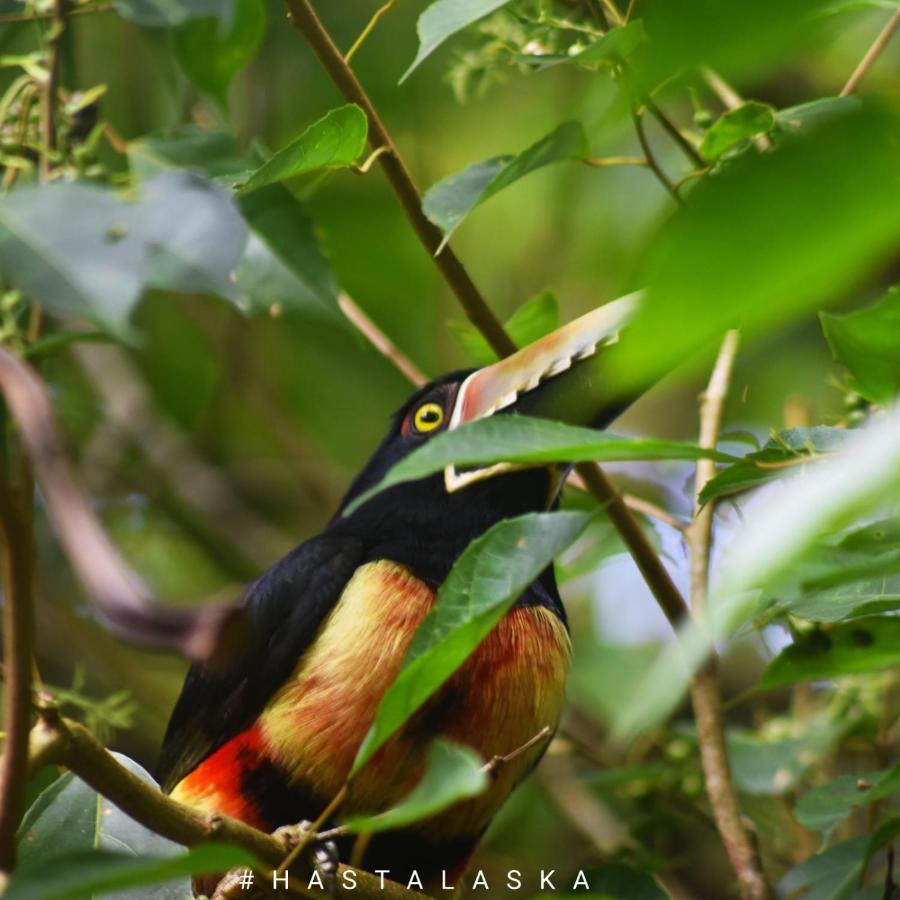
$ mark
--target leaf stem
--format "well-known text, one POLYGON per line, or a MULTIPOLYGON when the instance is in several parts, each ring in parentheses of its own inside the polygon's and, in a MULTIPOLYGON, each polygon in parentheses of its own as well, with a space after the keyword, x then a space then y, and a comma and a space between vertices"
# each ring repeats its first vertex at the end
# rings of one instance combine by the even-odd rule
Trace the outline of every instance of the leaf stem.
POLYGON ((638 140, 645 157, 647 164, 678 205, 683 205, 683 201, 678 192, 656 159, 646 134, 644 127, 642 115, 633 103, 631 113, 638 140))
POLYGON ((47 180, 51 176, 53 162, 58 146, 58 132, 56 118, 59 87, 61 47, 64 34, 68 0, 53 0, 52 15, 47 42, 48 60, 47 64, 48 76, 43 88, 41 100, 41 133, 42 149, 40 169, 42 180, 47 180))
POLYGON ((304 36, 341 93, 347 101, 359 105, 365 112, 369 126, 369 140, 374 149, 382 146, 388 148, 378 159, 405 213, 420 241, 433 258, 448 285, 455 294, 470 320, 481 332, 494 350, 503 357, 517 349, 491 310, 459 259, 448 245, 442 248, 443 233, 423 214, 421 196, 400 153, 367 94, 313 9, 308 0, 285 0, 291 22, 304 36))
POLYGON ((377 9, 352 45, 348 50, 344 56, 344 61, 348 64, 351 62, 352 58, 372 32, 382 17, 387 14, 395 4, 396 0, 389 0, 377 9))
POLYGON ((845 97, 855 92, 862 80, 868 72, 887 45, 900 25, 900 8, 893 13, 864 56, 840 92, 840 96, 845 97))
MULTIPOLYGON (((713 658, 692 680, 691 694, 706 789, 715 822, 731 866, 736 876, 741 897, 745 900, 765 900, 771 895, 751 836, 745 826, 732 779, 726 743, 722 701, 717 674, 717 660, 713 658)), ((702 487, 715 475, 715 462, 698 459, 694 490, 694 519, 686 534, 691 560, 691 585, 692 611, 695 618, 703 618, 708 587, 714 503, 700 504, 702 487)), ((705 448, 713 448, 717 445, 735 359, 739 345, 739 332, 730 329, 725 335, 707 387, 701 397, 699 445, 705 448)))
POLYGON ((23 463, 20 467, 18 483, 14 483, 8 470, 0 473, 0 524, 4 538, 4 568, 6 575, 6 587, 3 608, 4 713, 5 745, 0 767, 0 877, 8 877, 16 861, 16 834, 24 811, 27 783, 29 732, 31 720, 34 626, 33 586, 34 564, 32 513, 33 486, 27 466, 23 463))

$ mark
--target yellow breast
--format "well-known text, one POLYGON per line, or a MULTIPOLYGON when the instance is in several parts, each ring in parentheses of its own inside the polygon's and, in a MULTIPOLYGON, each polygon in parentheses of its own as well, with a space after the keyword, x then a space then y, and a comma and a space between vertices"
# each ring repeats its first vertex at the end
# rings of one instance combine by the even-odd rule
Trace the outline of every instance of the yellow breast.
MULTIPOLYGON (((290 679, 272 699, 258 721, 265 753, 296 781, 315 786, 317 794, 329 798, 341 788, 361 742, 372 723, 378 703, 397 674, 414 632, 434 603, 435 591, 398 564, 381 561, 359 567, 290 679)), ((395 803, 412 788, 422 773, 425 751, 430 740, 440 734, 472 747, 486 759, 513 751, 546 726, 555 727, 562 708, 570 654, 568 633, 556 615, 542 607, 517 607, 508 614, 469 659, 400 733, 391 739, 356 778, 345 811, 373 811, 395 803)), ((531 767, 541 750, 537 748, 504 767, 486 795, 456 806, 452 813, 427 826, 443 834, 470 834, 487 824, 514 785, 531 767)))

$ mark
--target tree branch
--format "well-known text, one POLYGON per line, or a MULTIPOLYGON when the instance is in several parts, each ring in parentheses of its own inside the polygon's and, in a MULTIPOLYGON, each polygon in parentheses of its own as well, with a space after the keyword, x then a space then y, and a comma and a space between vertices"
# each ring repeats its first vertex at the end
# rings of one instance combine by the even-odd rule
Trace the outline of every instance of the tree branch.
POLYGON ((885 48, 900 25, 900 9, 897 9, 892 15, 882 30, 878 35, 854 71, 841 91, 840 96, 844 97, 853 93, 858 87, 860 83, 885 48))
MULTIPOLYGON (((289 849, 281 839, 264 833, 238 820, 216 813, 202 812, 174 800, 121 766, 87 729, 77 723, 58 717, 54 709, 44 710, 39 722, 31 732, 29 762, 32 775, 48 764, 66 767, 137 822, 155 833, 188 847, 207 841, 217 841, 244 848, 265 865, 275 870, 289 849)), ((355 869, 358 895, 361 900, 423 900, 423 895, 386 880, 382 888, 379 877, 355 869)), ((321 891, 292 879, 292 890, 303 896, 321 898, 321 891)), ((340 866, 339 875, 346 867, 340 866)))
POLYGON ((8 472, 0 472, 0 518, 4 539, 4 566, 6 587, 3 608, 4 717, 5 739, 3 756, 0 762, 0 878, 5 879, 13 869, 16 857, 16 833, 24 811, 27 783, 28 746, 32 706, 32 659, 34 639, 34 616, 33 593, 34 555, 32 519, 33 487, 26 467, 22 465, 22 475, 15 484, 8 472))
MULTIPOLYGON (((726 743, 721 697, 717 676, 717 662, 714 657, 694 678, 690 687, 706 790, 720 837, 737 879, 741 897, 747 900, 766 900, 770 893, 753 841, 745 826, 731 775, 726 743)), ((716 474, 714 461, 699 460, 696 467, 694 519, 686 534, 691 558, 691 592, 694 617, 703 617, 708 584, 714 504, 701 505, 699 498, 702 487, 716 474)), ((724 338, 708 386, 701 398, 699 446, 706 448, 716 448, 733 366, 739 343, 739 332, 730 329, 724 338)))
POLYGON ((66 456, 46 389, 36 372, 7 350, 0 346, 0 386, 44 494, 49 513, 74 570, 104 622, 114 633, 134 643, 174 649, 191 659, 216 663, 236 651, 246 628, 244 613, 235 605, 209 605, 191 609, 176 609, 159 604, 141 578, 120 555, 104 531, 89 502, 75 480, 66 456))
POLYGON ((304 35, 324 67, 345 99, 360 106, 368 119, 370 144, 374 148, 388 148, 378 159, 405 213, 420 241, 432 257, 469 318, 499 355, 504 356, 515 351, 515 346, 487 304, 466 270, 451 248, 447 246, 440 250, 444 235, 423 213, 420 195, 391 135, 387 131, 369 97, 307 0, 285 0, 291 22, 304 35))

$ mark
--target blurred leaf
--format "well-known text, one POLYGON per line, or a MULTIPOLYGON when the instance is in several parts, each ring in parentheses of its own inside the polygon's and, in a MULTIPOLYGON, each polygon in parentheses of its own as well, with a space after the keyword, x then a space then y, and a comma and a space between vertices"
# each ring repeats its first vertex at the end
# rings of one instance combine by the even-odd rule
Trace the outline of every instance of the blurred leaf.
POLYGON ((250 192, 265 186, 304 174, 325 170, 351 166, 358 160, 366 145, 368 123, 364 112, 354 104, 348 104, 330 111, 322 118, 310 126, 296 139, 286 147, 276 153, 250 176, 241 187, 242 192, 250 192))
POLYGON ((577 122, 566 122, 537 142, 517 155, 500 156, 473 164, 463 170, 440 181, 430 187, 424 197, 423 210, 428 218, 444 232, 443 247, 465 218, 478 206, 519 179, 544 166, 563 160, 580 160, 589 156, 590 149, 583 126, 577 122))
POLYGON ((251 165, 245 156, 241 154, 232 135, 226 132, 203 129, 191 126, 182 126, 164 135, 147 135, 128 143, 129 161, 133 172, 141 182, 161 172, 176 168, 183 168, 201 172, 212 178, 228 179, 231 183, 241 174, 247 172, 251 165))
POLYGON ((146 284, 151 287, 190 293, 212 293, 231 300, 237 298, 233 280, 233 272, 247 242, 247 229, 231 196, 204 179, 191 173, 171 171, 162 173, 143 185, 135 219, 147 248, 146 284))
POLYGON ((414 789, 396 806, 380 814, 369 816, 355 816, 343 821, 343 826, 352 832, 368 834, 402 827, 428 819, 460 801, 480 794, 488 784, 488 776, 483 770, 483 761, 470 748, 437 738, 429 747, 425 773, 414 789))
POLYGON ((468 466, 501 462, 516 463, 535 463, 669 459, 695 460, 701 458, 733 460, 735 458, 714 450, 707 450, 687 442, 625 437, 598 430, 573 426, 541 418, 496 414, 438 434, 392 467, 382 481, 355 500, 347 509, 347 514, 376 494, 396 484, 421 478, 439 471, 449 465, 468 466))
POLYGON ((173 33, 173 43, 176 57, 185 73, 198 87, 212 96, 225 106, 227 89, 235 75, 252 59, 261 44, 266 28, 266 12, 261 0, 235 0, 233 19, 228 26, 214 18, 195 19, 184 24, 173 33))
POLYGON ((700 145, 700 152, 708 161, 715 161, 725 153, 746 140, 770 132, 775 126, 776 122, 773 108, 767 104, 754 101, 749 101, 736 108, 727 110, 706 132, 700 145))
POLYGON ((239 198, 239 205, 251 232, 244 254, 235 272, 236 284, 242 296, 241 304, 245 311, 304 311, 325 316, 333 322, 343 322, 337 307, 338 285, 333 271, 320 246, 311 220, 300 203, 282 185, 272 185, 239 198))
POLYGON ((590 900, 668 900, 669 896, 650 873, 643 872, 621 863, 612 863, 585 871, 584 878, 590 886, 590 894, 584 889, 570 893, 536 894, 531 900, 553 900, 583 898, 590 900))
POLYGON ((900 165, 892 147, 897 122, 876 110, 864 109, 837 116, 764 154, 743 154, 706 178, 692 191, 691 202, 673 216, 655 243, 644 271, 647 294, 623 341, 614 376, 622 392, 647 383, 648 373, 662 374, 720 336, 726 328, 739 324, 750 334, 758 334, 788 322, 812 308, 833 299, 900 247, 900 165), (772 215, 772 197, 778 197, 778 215, 772 215))
POLYGON ((815 855, 789 871, 776 885, 780 896, 787 897, 802 896, 804 900, 848 900, 856 894, 866 858, 867 838, 863 836, 834 845, 815 855))
POLYGON ((641 76, 649 88, 685 69, 690 70, 704 64, 728 76, 763 73, 769 65, 782 62, 786 52, 794 53, 814 31, 813 14, 827 6, 829 0, 792 0, 791 4, 776 0, 730 0, 726 4, 705 0, 681 0, 676 4, 663 0, 646 0, 639 9, 651 42, 642 60, 641 76))
POLYGON ((772 480, 796 473, 807 463, 822 455, 837 452, 843 449, 854 436, 854 432, 844 429, 820 426, 809 428, 791 429, 780 432, 759 450, 748 454, 739 461, 721 470, 704 486, 699 499, 704 505, 712 500, 754 488, 772 480))
POLYGON ((102 849, 88 849, 50 856, 40 861, 34 860, 17 868, 4 896, 10 900, 91 900, 100 893, 109 900, 184 900, 191 895, 190 876, 214 874, 234 867, 250 865, 255 861, 246 851, 221 845, 206 844, 197 846, 175 856, 159 858, 143 855, 134 855, 102 849))
POLYGON ((469 656, 512 606, 523 592, 553 560, 581 534, 592 517, 585 513, 532 513, 499 522, 470 544, 457 560, 438 592, 435 604, 415 634, 399 675, 381 700, 374 722, 357 755, 352 772, 356 773, 393 734, 414 714, 469 656))
POLYGON ((830 679, 842 676, 877 671, 900 663, 900 617, 883 616, 863 618, 850 623, 842 623, 801 634, 769 664, 760 682, 760 688, 767 689, 803 681, 830 679))
MULTIPOLYGON (((504 324, 504 328, 517 347, 522 348, 559 327, 559 303, 552 291, 544 291, 523 303, 504 324)), ((477 365, 482 366, 495 361, 499 358, 478 330, 468 321, 450 321, 449 328, 461 345, 469 358, 477 365)))
POLYGON ((794 811, 795 816, 802 825, 812 830, 828 834, 854 811, 900 791, 900 764, 891 770, 840 776, 827 784, 816 787, 805 793, 796 804, 794 811))
POLYGON ((789 134, 820 126, 828 122, 846 115, 859 112, 862 107, 859 98, 854 96, 842 97, 838 96, 821 98, 791 107, 776 111, 776 118, 779 128, 789 134))
POLYGON ((214 17, 226 24, 230 24, 234 11, 234 0, 113 0, 114 7, 122 17, 138 25, 146 27, 166 28, 179 25, 192 19, 210 17, 214 17))
POLYGON ((401 83, 439 46, 447 39, 467 26, 507 4, 511 0, 435 0, 420 16, 417 23, 419 46, 416 57, 401 79, 401 83))
POLYGON ((793 789, 815 763, 841 736, 853 723, 848 721, 840 723, 821 717, 805 723, 801 734, 772 739, 743 730, 730 729, 727 736, 727 743, 735 784, 741 792, 758 795, 779 795, 793 789))
POLYGON ((879 302, 865 309, 843 315, 820 314, 823 330, 836 359, 847 367, 853 377, 852 384, 855 390, 873 403, 887 405, 900 393, 900 288, 894 287, 879 302))
POLYGON ((128 333, 128 320, 144 285, 181 291, 217 293, 228 298, 235 293, 229 277, 246 241, 246 230, 230 197, 200 178, 188 173, 165 172, 145 184, 139 200, 129 204, 107 190, 78 183, 58 183, 21 189, 0 200, 0 274, 29 298, 58 313, 88 317, 120 337, 128 333))

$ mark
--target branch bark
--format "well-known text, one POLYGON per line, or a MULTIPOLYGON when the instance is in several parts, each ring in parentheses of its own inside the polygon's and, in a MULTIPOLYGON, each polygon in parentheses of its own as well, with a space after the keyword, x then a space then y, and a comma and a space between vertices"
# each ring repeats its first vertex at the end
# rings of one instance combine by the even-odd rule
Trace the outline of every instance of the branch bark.
POLYGON ((72 473, 45 388, 40 378, 30 367, 7 350, 0 346, 0 387, 44 494, 49 512, 71 564, 103 621, 117 635, 134 643, 174 649, 191 659, 215 663, 235 652, 246 627, 244 615, 236 605, 209 605, 187 610, 162 606, 153 596, 149 588, 120 555, 108 537, 72 473))
POLYGON ((0 518, 4 539, 4 565, 6 589, 3 606, 4 716, 5 739, 4 750, 0 766, 0 878, 5 879, 14 867, 16 858, 16 833, 24 811, 27 783, 28 745, 32 706, 32 658, 34 639, 34 616, 33 593, 34 558, 32 519, 32 482, 24 464, 18 483, 14 483, 8 472, 0 472, 0 518))
POLYGON ((419 192, 397 147, 364 89, 307 0, 285 0, 291 22, 305 37, 344 98, 362 108, 368 120, 370 145, 375 149, 383 146, 388 150, 377 157, 409 221, 423 246, 430 254, 471 321, 481 332, 495 351, 502 356, 512 353, 516 347, 490 309, 462 263, 449 246, 440 249, 443 238, 442 232, 424 216, 419 192))
MULTIPOLYGON (((136 821, 160 835, 188 847, 208 841, 228 843, 245 849, 266 866, 276 869, 288 850, 283 841, 228 816, 202 812, 173 800, 120 765, 86 728, 77 723, 58 717, 53 709, 45 711, 30 735, 29 770, 33 775, 45 765, 59 765, 67 768, 136 821)), ((382 888, 379 878, 360 870, 355 870, 359 900, 423 900, 423 895, 386 880, 382 888)), ((292 891, 303 896, 321 898, 321 891, 292 879, 292 891)), ((339 875, 346 867, 340 866, 339 875)))
MULTIPOLYGON (((692 680, 691 693, 706 791, 720 837, 737 880, 741 895, 746 900, 766 900, 770 893, 754 843, 745 825, 732 779, 727 751, 721 696, 717 675, 717 660, 713 658, 692 680)), ((710 460, 699 460, 696 467, 694 519, 686 534, 691 560, 691 591, 693 615, 698 619, 703 617, 708 585, 714 504, 701 505, 699 498, 702 488, 715 474, 715 463, 710 460)), ((714 448, 717 444, 734 363, 739 344, 739 332, 730 329, 725 335, 707 388, 701 398, 699 445, 705 448, 714 448)))

